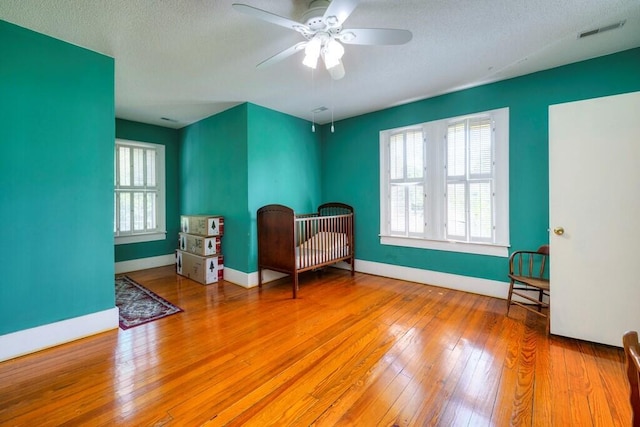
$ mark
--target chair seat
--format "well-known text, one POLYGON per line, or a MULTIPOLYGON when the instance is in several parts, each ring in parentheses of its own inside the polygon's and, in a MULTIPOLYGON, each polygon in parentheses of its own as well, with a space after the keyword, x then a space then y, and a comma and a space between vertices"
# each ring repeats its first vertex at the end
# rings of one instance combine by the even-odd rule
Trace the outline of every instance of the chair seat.
POLYGON ((511 275, 510 273, 509 277, 516 281, 536 288, 541 289, 548 291, 550 288, 550 284, 549 280, 543 279, 534 278, 525 276, 511 275))

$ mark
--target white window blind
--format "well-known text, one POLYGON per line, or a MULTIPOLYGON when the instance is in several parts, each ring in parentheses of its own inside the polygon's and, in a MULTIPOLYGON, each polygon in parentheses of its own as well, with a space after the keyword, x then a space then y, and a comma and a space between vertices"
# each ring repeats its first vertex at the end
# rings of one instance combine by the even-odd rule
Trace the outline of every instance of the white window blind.
POLYGON ((164 166, 164 146, 156 144, 117 140, 115 147, 115 163, 114 174, 115 180, 114 203, 114 234, 116 238, 116 243, 126 243, 160 239, 165 237, 164 166))
POLYGON ((447 187, 445 195, 447 200, 447 221, 445 225, 447 238, 453 240, 459 240, 467 242, 483 242, 492 243, 494 239, 494 194, 493 190, 494 172, 493 150, 494 144, 492 122, 489 116, 462 120, 448 125, 446 137, 447 162, 445 167, 447 179, 447 187))
POLYGON ((398 133, 391 136, 389 146, 391 162, 390 177, 390 192, 391 228, 392 232, 411 235, 424 233, 424 148, 422 131, 418 130, 398 133))

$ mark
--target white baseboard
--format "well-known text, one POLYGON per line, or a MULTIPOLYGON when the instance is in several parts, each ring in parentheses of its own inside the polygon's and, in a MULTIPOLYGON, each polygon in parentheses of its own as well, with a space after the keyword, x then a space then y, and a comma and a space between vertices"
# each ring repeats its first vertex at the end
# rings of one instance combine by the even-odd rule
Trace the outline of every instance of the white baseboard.
MULTIPOLYGON (((509 283, 486 279, 420 269, 355 259, 355 271, 363 273, 420 283, 456 290, 468 292, 503 299, 507 299, 509 283)), ((225 280, 247 288, 257 286, 258 278, 258 273, 254 272, 249 274, 225 268, 225 280)), ((263 278, 265 283, 287 276, 286 275, 265 269, 263 278)), ((334 267, 350 270, 352 266, 344 261, 334 265, 334 267)))
POLYGON ((175 254, 167 254, 169 255, 164 255, 119 262, 115 262, 115 273, 118 274, 147 269, 175 264, 175 254))
MULTIPOLYGON (((421 283, 503 299, 507 299, 509 283, 486 279, 407 267, 362 260, 356 260, 355 271, 380 276, 421 283)), ((121 262, 115 265, 116 274, 175 264, 175 256, 172 254, 155 257, 121 262)), ((246 288, 251 288, 258 285, 258 272, 247 273, 224 266, 224 280, 246 288)), ((264 269, 263 276, 264 283, 279 279, 288 275, 264 269)), ((339 262, 335 267, 346 269, 351 269, 350 265, 345 262, 339 262)))
MULTIPOLYGON (((175 264, 175 254, 159 256, 125 261, 115 263, 115 273, 118 274, 175 264)), ((247 273, 224 266, 224 280, 246 288, 250 288, 258 286, 258 272, 247 273)), ((263 278, 265 283, 287 276, 286 274, 265 270, 263 273, 263 278)))
POLYGON ((119 327, 119 314, 118 307, 74 318, 11 333, 0 336, 0 362, 72 341, 119 327))
MULTIPOLYGON (((374 275, 409 281, 441 287, 504 299, 508 296, 509 283, 492 280, 421 269, 374 262, 361 260, 356 259, 355 266, 356 271, 374 275)), ((348 263, 342 262, 335 265, 336 267, 344 269, 350 269, 351 267, 348 263)))
MULTIPOLYGON (((258 286, 258 272, 246 273, 226 267, 224 269, 224 280, 246 288, 250 288, 258 286)), ((269 270, 263 270, 263 281, 266 283, 287 276, 287 274, 276 272, 269 270)))

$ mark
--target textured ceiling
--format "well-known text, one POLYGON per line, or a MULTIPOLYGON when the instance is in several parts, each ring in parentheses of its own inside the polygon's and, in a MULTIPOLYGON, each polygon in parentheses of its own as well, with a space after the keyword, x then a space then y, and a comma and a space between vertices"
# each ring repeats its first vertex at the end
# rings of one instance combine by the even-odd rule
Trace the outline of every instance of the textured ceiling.
POLYGON ((399 46, 368 46, 346 45, 343 61, 347 76, 334 82, 320 65, 314 74, 301 64, 303 54, 297 54, 269 67, 256 69, 257 64, 303 39, 298 33, 236 12, 231 5, 234 1, 251 5, 298 21, 309 4, 306 0, 1 0, 0 19, 25 27, 115 58, 117 117, 147 123, 178 128, 247 101, 309 120, 314 109, 325 105, 327 111, 315 115, 315 121, 322 123, 337 120, 460 89, 529 73, 640 46, 640 0, 362 0, 344 24, 344 28, 397 28, 410 30, 414 37, 408 44, 399 46), (622 20, 626 21, 622 28, 579 39, 578 33, 609 25, 622 20))

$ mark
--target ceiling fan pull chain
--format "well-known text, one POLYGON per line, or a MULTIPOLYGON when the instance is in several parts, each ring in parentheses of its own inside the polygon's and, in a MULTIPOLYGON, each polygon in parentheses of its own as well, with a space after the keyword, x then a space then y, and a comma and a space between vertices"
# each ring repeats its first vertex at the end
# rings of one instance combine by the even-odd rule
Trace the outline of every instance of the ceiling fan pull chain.
POLYGON ((330 91, 331 101, 331 133, 334 133, 335 130, 334 125, 334 81, 332 78, 331 83, 330 91))
MULTIPOLYGON (((312 85, 312 100, 315 99, 315 87, 314 74, 314 70, 312 67, 311 71, 312 85)), ((312 132, 315 133, 315 109, 312 109, 312 132)))

